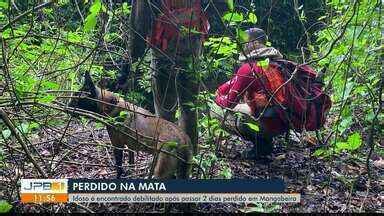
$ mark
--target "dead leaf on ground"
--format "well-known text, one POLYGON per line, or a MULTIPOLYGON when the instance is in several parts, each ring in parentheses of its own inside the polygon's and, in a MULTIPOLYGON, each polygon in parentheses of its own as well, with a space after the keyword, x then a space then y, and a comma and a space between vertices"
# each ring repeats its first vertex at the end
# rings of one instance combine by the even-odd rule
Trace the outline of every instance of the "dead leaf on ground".
POLYGON ((281 155, 276 156, 275 160, 282 160, 286 158, 286 155, 285 154, 281 154, 281 155))
POLYGON ((315 146, 317 144, 317 140, 316 137, 308 136, 307 135, 304 139, 305 142, 310 146, 315 146))
POLYGON ((384 160, 381 158, 379 158, 379 159, 373 162, 373 165, 378 168, 383 169, 384 167, 384 160))

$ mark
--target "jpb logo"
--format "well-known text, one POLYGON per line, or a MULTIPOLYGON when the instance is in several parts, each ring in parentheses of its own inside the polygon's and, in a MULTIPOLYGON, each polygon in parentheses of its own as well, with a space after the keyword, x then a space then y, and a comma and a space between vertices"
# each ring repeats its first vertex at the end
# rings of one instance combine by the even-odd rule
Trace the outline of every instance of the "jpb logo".
POLYGON ((22 179, 21 184, 21 191, 25 193, 36 192, 48 193, 52 193, 67 192, 67 180, 65 179, 22 179))
POLYGON ((52 191, 61 191, 65 189, 65 183, 55 182, 29 182, 29 185, 28 185, 22 189, 26 190, 30 190, 34 191, 35 190, 52 191))

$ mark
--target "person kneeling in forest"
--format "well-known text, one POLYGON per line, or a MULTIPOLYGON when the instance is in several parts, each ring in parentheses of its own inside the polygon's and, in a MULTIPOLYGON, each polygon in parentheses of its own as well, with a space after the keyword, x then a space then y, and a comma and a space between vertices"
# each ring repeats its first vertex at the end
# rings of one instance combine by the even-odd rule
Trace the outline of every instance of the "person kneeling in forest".
POLYGON ((254 146, 251 150, 243 153, 242 157, 246 159, 258 159, 270 155, 272 151, 272 138, 283 133, 287 132, 291 129, 300 132, 304 130, 309 131, 319 130, 325 124, 325 117, 331 106, 331 101, 329 96, 322 91, 323 84, 313 69, 307 65, 300 65, 290 61, 284 60, 282 54, 275 48, 266 46, 267 36, 263 30, 258 28, 252 28, 246 31, 248 35, 248 41, 244 44, 242 52, 239 58, 241 65, 233 78, 219 87, 216 93, 216 98, 215 102, 220 106, 226 108, 235 108, 239 103, 241 99, 249 106, 249 114, 258 120, 259 128, 258 132, 251 130, 245 122, 238 122, 237 126, 241 134, 244 138, 253 142, 254 146))

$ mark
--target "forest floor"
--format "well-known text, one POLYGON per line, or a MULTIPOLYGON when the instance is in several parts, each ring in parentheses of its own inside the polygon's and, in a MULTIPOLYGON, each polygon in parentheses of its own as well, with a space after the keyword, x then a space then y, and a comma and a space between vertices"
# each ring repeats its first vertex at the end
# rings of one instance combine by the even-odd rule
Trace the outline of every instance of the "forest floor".
MULTIPOLYGON (((286 182, 287 192, 297 192, 301 194, 301 202, 296 204, 257 204, 253 203, 245 204, 200 204, 193 206, 193 212, 252 212, 256 211, 271 212, 384 212, 384 194, 383 169, 373 169, 371 185, 367 191, 368 178, 364 159, 352 158, 348 155, 335 156, 331 161, 310 156, 316 148, 315 144, 308 142, 299 143, 292 140, 287 144, 284 138, 274 140, 274 148, 271 163, 265 164, 252 161, 242 161, 231 159, 238 153, 250 147, 250 143, 243 141, 235 145, 237 137, 232 137, 227 144, 228 150, 221 152, 226 157, 221 159, 228 163, 232 171, 232 178, 245 178, 249 179, 260 178, 281 178, 286 182)), ((58 131, 42 131, 31 141, 45 162, 39 161, 40 165, 50 171, 50 177, 55 178, 114 178, 116 174, 113 166, 114 162, 112 150, 107 132, 104 128, 96 129, 93 123, 84 126, 73 121, 67 130, 67 134, 60 142, 61 137, 53 136, 58 131)), ((164 204, 61 204, 57 205, 47 204, 42 205, 32 204, 22 204, 16 201, 12 205, 16 206, 13 211, 20 212, 154 212, 162 212, 164 204)), ((25 155, 13 152, 11 158, 6 158, 8 166, 0 174, 1 182, 7 182, 11 184, 1 186, 5 197, 13 196, 13 200, 17 200, 15 190, 11 185, 17 176, 34 178, 31 164, 21 170, 17 168, 18 160, 25 160, 25 155), (14 191, 11 195, 9 191, 14 191)), ((136 153, 135 158, 135 165, 130 167, 126 159, 124 163, 125 170, 133 174, 124 178, 145 178, 148 174, 148 167, 152 160, 152 156, 144 153, 136 153)), ((220 169, 216 164, 211 174, 215 178, 215 172, 220 169)), ((195 177, 197 169, 193 169, 195 177)))

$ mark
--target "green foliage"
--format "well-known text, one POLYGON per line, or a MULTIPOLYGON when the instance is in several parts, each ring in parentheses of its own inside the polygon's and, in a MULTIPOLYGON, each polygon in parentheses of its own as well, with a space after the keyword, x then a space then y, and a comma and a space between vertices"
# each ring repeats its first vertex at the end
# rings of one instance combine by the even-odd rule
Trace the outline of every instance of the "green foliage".
POLYGON ((336 145, 336 151, 338 152, 343 150, 347 150, 352 151, 356 150, 361 146, 362 142, 362 141, 361 137, 359 133, 353 133, 353 134, 349 136, 347 142, 337 142, 336 145))
POLYGON ((248 16, 248 21, 249 23, 256 24, 257 22, 257 17, 254 13, 250 12, 248 16))
POLYGON ((359 133, 354 133, 348 137, 347 141, 340 141, 335 144, 335 145, 328 149, 326 148, 321 148, 316 150, 313 154, 313 156, 320 157, 330 157, 335 154, 345 151, 349 152, 353 152, 359 149, 362 144, 362 139, 359 133))
POLYGON ((269 64, 269 58, 265 58, 264 60, 260 60, 257 62, 258 66, 262 67, 264 69, 268 68, 269 64))
POLYGON ((239 38, 240 42, 243 43, 248 42, 249 38, 247 33, 245 31, 241 29, 237 29, 237 38, 239 38))
POLYGON ((2 129, 2 133, 3 139, 7 140, 5 139, 8 139, 11 135, 11 131, 8 129, 4 129, 3 131, 2 129))
MULTIPOLYGON (((360 1, 355 5, 342 3, 345 1, 337 1, 329 0, 326 4, 334 10, 331 12, 337 16, 324 16, 318 18, 329 23, 327 27, 318 32, 314 50, 318 51, 313 53, 315 58, 321 58, 324 54, 329 52, 329 55, 319 61, 319 67, 327 67, 327 72, 325 78, 327 86, 331 86, 333 105, 331 112, 336 118, 330 128, 336 132, 332 143, 330 149, 320 148, 313 154, 316 156, 330 156, 333 154, 345 151, 354 152, 362 145, 362 139, 359 131, 365 133, 370 125, 376 109, 379 105, 377 95, 380 79, 382 47, 381 43, 382 37, 379 24, 380 24, 381 13, 378 7, 379 2, 367 0, 360 1), (335 41, 340 36, 339 40, 335 41)), ((379 116, 379 122, 383 120, 383 116, 379 116)))
POLYGON ((243 15, 242 13, 232 12, 228 12, 221 18, 225 21, 229 22, 231 26, 232 25, 236 25, 238 23, 243 21, 244 19, 243 15))
POLYGON ((251 130, 255 132, 259 132, 260 131, 259 126, 253 123, 246 123, 246 124, 251 130))
POLYGON ((7 201, 3 200, 0 200, 0 213, 5 213, 9 212, 12 208, 12 204, 11 206, 7 201))
POLYGON ((225 57, 230 57, 237 53, 236 44, 235 42, 228 37, 224 37, 226 36, 222 37, 211 37, 203 44, 210 50, 209 54, 213 54, 225 57))
MULTIPOLYGON (((214 75, 225 82, 233 73, 233 68, 239 64, 237 58, 243 42, 247 41, 246 28, 256 26, 267 30, 271 42, 287 56, 297 56, 304 41, 309 41, 302 50, 308 50, 312 58, 322 58, 319 62, 312 64, 317 69, 328 67, 325 77, 326 91, 332 95, 333 105, 330 115, 329 124, 323 133, 334 131, 328 146, 315 150, 313 156, 331 158, 339 153, 357 155, 364 144, 368 128, 372 123, 377 102, 382 63, 380 62, 383 48, 382 41, 382 16, 376 0, 360 0, 355 14, 351 2, 344 0, 334 0, 320 1, 316 0, 302 1, 297 9, 299 13, 295 15, 292 1, 282 1, 274 5, 270 5, 271 1, 245 1, 246 7, 232 0, 225 1, 229 9, 219 21, 225 24, 218 33, 210 35, 203 45, 205 49, 201 69, 195 74, 204 80, 210 80, 214 75), (303 39, 304 27, 308 30, 309 38, 303 39), (286 14, 293 14, 288 20, 286 14)), ((78 75, 90 70, 96 81, 105 76, 116 79, 117 68, 106 68, 104 62, 116 62, 126 55, 124 31, 122 27, 131 11, 131 7, 128 3, 116 4, 111 8, 101 0, 81 1, 80 14, 85 16, 84 23, 81 22, 81 16, 70 0, 60 0, 56 6, 43 9, 14 23, 11 28, 0 33, 4 41, 10 79, 13 83, 14 95, 18 102, 35 101, 48 104, 61 100, 60 95, 51 92, 58 90, 78 90, 81 83, 78 75), (97 24, 101 15, 109 22, 108 31, 101 35, 95 35, 102 28, 97 24)), ((194 163, 200 165, 205 173, 212 174, 213 178, 232 178, 232 171, 227 161, 216 156, 216 146, 224 140, 228 140, 230 136, 222 127, 220 120, 210 115, 210 110, 220 114, 224 111, 214 104, 212 91, 202 91, 196 102, 187 104, 198 112, 200 117, 198 127, 203 153, 194 158, 194 163)), ((120 96, 139 105, 149 98, 146 93, 151 94, 150 54, 146 54, 143 62, 134 62, 131 66, 133 71, 143 72, 139 79, 139 88, 120 96)), ((31 135, 43 126, 31 120, 15 118, 16 129, 27 135, 31 135)), ((0 0, 0 22, 2 27, 14 17, 13 11, 9 11, 10 1, 0 0)), ((265 212, 274 211, 280 207, 256 204, 244 212, 265 212)), ((60 126, 66 124, 62 116, 58 118, 46 118, 43 127, 60 126)), ((108 122, 118 124, 128 116, 129 112, 121 111, 117 118, 110 118, 108 122)), ((1 143, 11 140, 11 131, 2 126, 1 143)), ((39 112, 35 106, 29 111, 37 116, 49 116, 55 113, 45 110, 39 112)), ((0 212, 9 210, 11 206, 5 201, 0 201, 0 212)), ((248 128, 259 133, 260 127, 254 123, 247 123, 248 128)), ((268 67, 269 59, 257 62, 262 68, 268 67)), ((32 4, 26 1, 20 12, 30 9, 32 4)), ((384 121, 384 114, 379 114, 378 129, 384 121)), ((165 143, 166 148, 176 148, 176 142, 165 143)), ((89 119, 81 118, 82 124, 89 124, 89 119)), ((104 128, 103 124, 97 123, 95 128, 104 128)), ((2 148, 0 150, 0 163, 3 159, 2 148)), ((244 145, 236 139, 235 144, 244 145)), ((222 82, 216 82, 213 89, 222 82)), ((0 81, 4 81, 4 76, 0 76, 0 81)), ((4 97, 11 97, 8 92, 4 97)), ((191 63, 190 68, 197 67, 191 63)))
POLYGON ((109 123, 113 123, 111 124, 117 123, 121 123, 125 121, 129 116, 130 112, 125 110, 121 111, 120 111, 118 115, 116 117, 112 118, 111 118, 109 123))
POLYGON ((88 32, 94 29, 96 25, 97 21, 97 17, 102 8, 102 4, 101 0, 95 0, 93 4, 92 5, 89 10, 90 14, 86 17, 84 25, 84 31, 88 32))
POLYGON ((178 143, 174 141, 169 141, 162 144, 163 149, 164 148, 173 150, 177 148, 178 143))
POLYGON ((119 117, 126 118, 128 116, 128 112, 126 111, 122 111, 119 113, 119 117))
POLYGON ((0 8, 4 9, 8 8, 8 2, 7 2, 3 0, 1 1, 0 2, 0 8))
POLYGON ((216 155, 212 152, 208 152, 207 154, 200 154, 196 156, 193 157, 192 162, 200 167, 204 173, 208 173, 214 164, 215 163, 219 160, 216 155))
POLYGON ((232 0, 226 0, 227 5, 230 11, 233 11, 234 9, 234 1, 232 0))
POLYGON ((281 206, 277 204, 260 203, 256 203, 255 202, 248 204, 252 206, 248 207, 246 207, 239 210, 243 213, 267 213, 278 212, 281 208, 281 206))
POLYGON ((223 161, 220 165, 221 169, 218 175, 220 178, 227 179, 231 179, 232 177, 232 172, 231 168, 225 163, 223 161))

